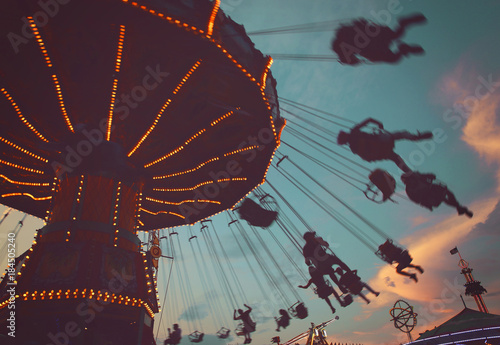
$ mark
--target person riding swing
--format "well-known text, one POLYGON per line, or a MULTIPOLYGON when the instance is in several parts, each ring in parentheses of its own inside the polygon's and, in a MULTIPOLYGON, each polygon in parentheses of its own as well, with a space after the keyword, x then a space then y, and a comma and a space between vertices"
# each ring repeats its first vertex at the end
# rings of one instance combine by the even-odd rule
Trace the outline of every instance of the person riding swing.
POLYGON ((458 202, 454 194, 448 189, 446 185, 440 183, 434 182, 437 177, 433 174, 424 174, 417 172, 409 172, 402 175, 401 179, 405 186, 406 192, 410 200, 432 211, 434 207, 438 207, 442 202, 456 209, 459 215, 465 214, 468 218, 473 218, 473 212, 458 202))
POLYGON ((414 134, 407 131, 388 132, 384 130, 383 124, 379 121, 372 118, 368 118, 352 128, 349 133, 340 130, 336 141, 340 145, 348 145, 352 152, 368 162, 383 160, 392 160, 403 172, 407 172, 411 171, 402 158, 394 152, 395 142, 401 140, 417 141, 431 139, 434 135, 430 132, 426 132, 414 134), (371 133, 361 130, 369 124, 375 124, 378 128, 375 132, 371 133))

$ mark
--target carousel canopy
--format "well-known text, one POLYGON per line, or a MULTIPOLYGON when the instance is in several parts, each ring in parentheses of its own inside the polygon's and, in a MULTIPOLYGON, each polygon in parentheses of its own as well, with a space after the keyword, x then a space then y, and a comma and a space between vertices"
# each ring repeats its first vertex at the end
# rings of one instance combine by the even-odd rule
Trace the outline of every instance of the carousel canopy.
POLYGON ((4 38, 0 42, 0 144, 2 148, 0 159, 0 202, 43 219, 50 208, 54 184, 66 176, 88 174, 112 177, 122 181, 133 180, 143 185, 139 230, 146 230, 190 224, 232 207, 263 181, 273 155, 279 144, 280 131, 284 124, 279 115, 274 80, 269 70, 272 60, 256 50, 242 27, 231 20, 219 8, 220 1, 147 0, 138 2, 126 0, 109 0, 37 1, 25 0, 5 5, 0 14, 0 30, 4 38))

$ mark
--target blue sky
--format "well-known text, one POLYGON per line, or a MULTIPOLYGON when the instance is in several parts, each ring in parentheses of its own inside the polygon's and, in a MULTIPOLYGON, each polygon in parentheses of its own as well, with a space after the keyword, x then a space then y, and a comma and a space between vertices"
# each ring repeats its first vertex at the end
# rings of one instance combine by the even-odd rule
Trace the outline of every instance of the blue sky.
MULTIPOLYGON (((498 249, 499 242, 500 198, 500 126, 498 122, 500 91, 492 82, 487 92, 476 97, 476 89, 486 81, 500 81, 500 64, 498 57, 500 2, 483 0, 479 5, 471 1, 421 1, 245 0, 222 0, 221 8, 237 22, 243 24, 248 32, 284 26, 333 20, 339 23, 362 17, 375 21, 388 19, 388 26, 395 27, 397 15, 421 12, 427 16, 428 24, 411 27, 404 38, 405 42, 421 44, 426 51, 425 55, 411 57, 396 65, 343 66, 334 61, 324 62, 276 60, 271 69, 278 83, 278 95, 358 122, 370 116, 381 120, 388 130, 441 130, 444 140, 423 147, 412 143, 398 143, 396 151, 419 171, 433 172, 454 191, 459 201, 468 206, 476 213, 473 219, 458 217, 453 209, 443 205, 432 213, 404 199, 397 199, 398 203, 373 204, 357 190, 302 159, 284 145, 278 151, 304 167, 317 179, 394 239, 407 247, 417 263, 426 270, 417 284, 400 277, 329 216, 287 182, 272 168, 267 178, 306 219, 317 232, 330 242, 334 251, 370 285, 382 293, 378 298, 368 295, 372 302, 369 306, 358 298, 346 309, 333 302, 340 319, 326 328, 332 342, 350 342, 367 344, 397 344, 407 338, 390 323, 389 308, 400 298, 407 300, 420 315, 419 325, 413 335, 431 328, 458 313, 464 307, 457 294, 464 293, 464 278, 459 274, 458 257, 448 253, 455 245, 474 269, 474 275, 489 292, 484 296, 491 313, 500 314, 500 287, 498 249), (454 108, 461 104, 469 105, 468 113, 461 117, 454 108), (384 17, 392 9, 399 13, 384 17)), ((233 330, 235 326, 231 319, 233 306, 224 290, 216 293, 218 276, 214 269, 213 257, 205 256, 207 267, 194 258, 188 238, 195 233, 204 251, 198 226, 176 229, 192 288, 192 302, 187 305, 180 290, 187 277, 176 276, 180 266, 174 266, 164 314, 156 318, 160 339, 164 339, 166 328, 179 321, 184 335, 199 328, 207 333, 205 344, 243 343, 241 337, 222 342, 207 335, 222 325, 233 330), (198 315, 185 312, 190 305, 198 311, 198 315), (220 299, 217 305, 206 301, 220 299)), ((244 291, 246 303, 254 308, 254 317, 259 323, 253 336, 254 344, 267 344, 276 333, 274 319, 284 299, 269 287, 258 266, 245 247, 258 279, 254 277, 228 226, 227 216, 221 213, 213 222, 244 291), (260 291, 262 286, 266 293, 265 297, 260 291)), ((297 54, 330 55, 330 42, 334 33, 330 30, 322 32, 251 37, 263 54, 297 54)), ((297 292, 309 309, 310 317, 305 320, 293 319, 290 326, 279 334, 282 340, 287 340, 307 329, 311 322, 319 323, 332 317, 328 307, 309 290, 291 291, 284 280, 276 279, 286 299, 293 301, 297 292)), ((260 233, 293 286, 305 283, 266 230, 260 233)), ((322 198, 351 221, 360 221, 306 178, 287 161, 281 167, 307 185, 312 194, 322 198)), ((30 245, 35 229, 43 225, 37 219, 26 222, 18 238, 19 254, 30 245)), ((305 273, 306 267, 299 252, 292 247, 278 227, 269 228, 305 273)), ((292 136, 291 125, 283 131, 283 141, 319 157, 317 153, 292 136)), ((160 270, 159 289, 162 302, 171 263, 165 259, 160 270)), ((22 216, 14 211, 0 227, 0 233, 5 236, 22 216)), ((398 176, 397 170, 392 163, 364 164, 370 169, 381 167, 398 176)), ((296 223, 301 232, 305 230, 281 202, 280 209, 296 223)), ((342 128, 310 118, 335 133, 342 128)), ((357 157, 337 147, 331 148, 363 164, 357 157)), ((242 308, 243 298, 235 287, 235 302, 242 308)), ((469 308, 476 308, 472 298, 463 296, 469 308)), ((229 268, 227 261, 222 257, 222 266, 229 268)), ((171 249, 165 242, 164 251, 168 253, 171 249)), ((262 189, 273 194, 265 184, 262 189)), ((364 228, 373 238, 378 237, 364 228)))

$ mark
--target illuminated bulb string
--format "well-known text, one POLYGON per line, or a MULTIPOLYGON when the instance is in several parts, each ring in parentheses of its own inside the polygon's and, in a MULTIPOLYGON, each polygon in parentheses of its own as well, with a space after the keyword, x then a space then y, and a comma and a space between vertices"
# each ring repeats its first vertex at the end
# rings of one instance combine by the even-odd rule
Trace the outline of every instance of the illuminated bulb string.
POLYGON ((1 197, 5 197, 22 196, 27 196, 31 198, 36 201, 41 201, 48 200, 52 199, 52 196, 40 197, 36 197, 29 193, 9 193, 1 195, 1 197))
MULTIPOLYGON (((154 212, 141 207, 139 210, 152 215, 156 216, 160 214, 162 214, 173 215, 183 219, 185 219, 185 217, 179 214, 172 212, 166 211, 162 211, 154 212)), ((145 225, 141 222, 143 226, 145 225)))
MULTIPOLYGON (((170 157, 184 149, 189 143, 205 132, 206 132, 206 129, 202 129, 187 140, 184 143, 184 144, 178 147, 169 153, 143 166, 146 168, 151 167, 151 166, 160 162, 170 157)), ((210 124, 212 127, 216 125, 223 120, 234 114, 234 111, 230 111, 217 119, 211 122, 210 124)), ((240 106, 235 109, 240 110, 240 106)))
MULTIPOLYGON (((158 176, 154 176, 153 179, 155 180, 160 179, 164 179, 189 173, 193 172, 200 169, 204 166, 215 161, 221 160, 220 159, 220 157, 214 157, 204 162, 193 168, 179 172, 174 173, 166 175, 158 176)), ((235 154, 254 149, 261 147, 257 145, 253 145, 255 146, 251 146, 244 148, 232 151, 224 154, 223 157, 226 157, 235 154)))
POLYGON ((153 191, 168 192, 173 192, 190 191, 194 190, 200 187, 205 185, 224 182, 239 181, 245 181, 248 179, 246 178, 223 178, 225 179, 221 179, 214 181, 213 180, 202 182, 192 187, 180 188, 153 188, 153 191))
MULTIPOLYGON (((42 38, 34 20, 33 17, 27 17, 29 23, 33 33, 48 67, 50 70, 53 66, 49 55, 42 38)), ((57 76, 54 73, 52 76, 53 81, 56 91, 61 110, 66 124, 70 131, 74 133, 74 129, 72 125, 68 115, 65 107, 61 89, 57 76)))
POLYGON ((22 170, 39 174, 44 174, 44 172, 43 171, 23 166, 0 159, 0 163, 12 167, 22 170))
POLYGON ((204 203, 221 204, 221 202, 213 200, 204 200, 200 199, 196 200, 185 200, 178 202, 171 202, 163 200, 155 199, 150 197, 146 197, 145 199, 152 202, 169 205, 173 205, 178 206, 185 203, 204 203))
MULTIPOLYGON (((110 141, 111 132, 113 116, 118 82, 118 79, 115 78, 113 81, 110 104, 110 108, 109 110, 107 127, 106 140, 110 141)), ((120 72, 123 50, 124 41, 125 37, 125 26, 120 24, 120 29, 118 41, 116 58, 115 63, 115 72, 118 73, 120 72)))
MULTIPOLYGON (((143 135, 139 141, 129 153, 128 156, 129 158, 133 154, 146 139, 154 129, 156 126, 165 110, 171 102, 171 99, 168 99, 163 106, 160 111, 157 115, 153 123, 144 135, 143 135)), ((186 82, 193 73, 200 65, 202 60, 198 60, 191 68, 182 79, 174 90, 173 93, 175 96, 185 84, 186 82)))
POLYGON ((50 141, 47 139, 30 124, 21 112, 19 107, 12 97, 5 88, 0 89, 0 90, 5 96, 18 115, 18 116, 22 123, 30 129, 37 137, 43 141, 48 142, 50 141))
POLYGON ((207 27, 207 36, 209 37, 212 35, 214 26, 215 19, 220 6, 220 0, 215 0, 214 3, 214 4, 210 17, 207 27))
POLYGON ((10 146, 25 154, 42 161, 46 163, 48 163, 48 159, 46 159, 31 152, 17 145, 2 137, 0 137, 0 141, 1 141, 10 146))
POLYGON ((7 181, 7 182, 18 185, 35 186, 41 187, 45 187, 50 186, 51 183, 47 182, 31 182, 17 181, 13 180, 2 174, 0 174, 0 177, 7 181))

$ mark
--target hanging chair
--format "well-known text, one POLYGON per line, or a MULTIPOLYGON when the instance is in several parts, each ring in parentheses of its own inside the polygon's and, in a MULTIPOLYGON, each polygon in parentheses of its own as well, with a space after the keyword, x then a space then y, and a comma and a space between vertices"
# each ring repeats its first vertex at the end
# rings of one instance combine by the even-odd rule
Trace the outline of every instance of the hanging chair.
POLYGON ((240 218, 244 219, 251 225, 265 228, 271 225, 277 218, 278 212, 274 211, 267 210, 263 208, 254 201, 252 199, 246 198, 242 203, 240 207, 237 208, 240 218))
POLYGON ((238 324, 235 330, 235 334, 238 336, 244 336, 246 332, 245 331, 245 326, 243 322, 242 322, 238 324))
POLYGON ((377 253, 376 251, 375 254, 384 261, 390 264, 396 262, 402 266, 406 267, 413 261, 408 251, 393 244, 392 239, 387 239, 387 241, 378 247, 377 253))
POLYGON ((302 302, 299 301, 294 304, 288 309, 289 313, 294 317, 300 319, 305 319, 308 315, 308 310, 303 302, 302 302))
POLYGON ((188 335, 189 340, 194 343, 199 343, 203 340, 204 334, 204 333, 197 331, 195 331, 188 335))
POLYGON ((218 338, 223 339, 224 339, 228 338, 230 333, 230 329, 223 327, 216 333, 216 334, 218 338))
POLYGON ((363 288, 363 283, 362 285, 361 279, 357 274, 357 270, 352 270, 354 271, 349 271, 344 273, 341 277, 339 281, 339 285, 343 285, 344 286, 348 289, 350 293, 357 295, 360 293, 363 288))
POLYGON ((254 321, 250 320, 252 322, 248 325, 249 327, 248 328, 246 327, 244 322, 240 322, 237 326, 235 330, 235 334, 239 336, 244 336, 246 332, 247 333, 250 333, 255 331, 256 329, 256 324, 254 321))
POLYGON ((369 177, 370 183, 367 184, 367 189, 363 192, 368 199, 377 203, 382 203, 388 200, 394 201, 390 197, 394 194, 396 185, 395 179, 386 171, 381 169, 376 169, 370 173, 369 177), (379 196, 379 192, 383 193, 382 194, 381 199, 379 196), (375 186, 378 190, 373 189, 375 186))

